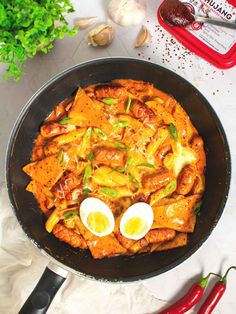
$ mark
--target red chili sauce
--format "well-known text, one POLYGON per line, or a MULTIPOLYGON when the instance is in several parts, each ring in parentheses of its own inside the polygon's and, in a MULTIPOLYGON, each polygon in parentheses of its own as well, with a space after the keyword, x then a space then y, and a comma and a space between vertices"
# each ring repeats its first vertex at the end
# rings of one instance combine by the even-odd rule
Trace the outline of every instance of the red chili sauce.
POLYGON ((161 15, 163 20, 168 24, 172 26, 178 26, 185 27, 189 25, 193 22, 194 22, 194 16, 190 13, 188 9, 183 3, 178 0, 168 0, 166 1, 165 1, 160 10, 161 15))

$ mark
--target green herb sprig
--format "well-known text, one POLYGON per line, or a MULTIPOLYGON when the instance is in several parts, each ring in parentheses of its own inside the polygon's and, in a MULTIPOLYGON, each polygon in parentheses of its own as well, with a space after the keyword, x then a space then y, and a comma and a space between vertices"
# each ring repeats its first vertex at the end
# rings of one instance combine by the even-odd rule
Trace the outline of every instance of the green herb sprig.
POLYGON ((7 65, 5 79, 13 78, 19 81, 24 62, 27 58, 31 58, 39 51, 46 53, 51 50, 53 46, 53 42, 56 38, 63 39, 64 35, 74 36, 77 32, 77 27, 70 29, 64 15, 74 11, 73 7, 70 0, 7 0, 2 0, 0 3, 0 62, 7 65))

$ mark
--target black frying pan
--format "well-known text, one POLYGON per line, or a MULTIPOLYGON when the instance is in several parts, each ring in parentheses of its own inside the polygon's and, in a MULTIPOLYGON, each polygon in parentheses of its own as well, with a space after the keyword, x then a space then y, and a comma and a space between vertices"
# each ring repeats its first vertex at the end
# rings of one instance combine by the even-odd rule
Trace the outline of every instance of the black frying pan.
POLYGON ((6 165, 6 173, 9 196, 17 219, 30 240, 54 262, 53 266, 47 267, 38 284, 23 307, 20 313, 45 313, 56 292, 64 281, 65 273, 64 269, 88 278, 118 282, 125 282, 143 279, 158 275, 173 268, 191 256, 202 244, 208 237, 218 221, 225 205, 229 188, 231 167, 229 150, 225 134, 221 124, 214 111, 205 98, 200 94, 198 90, 185 80, 171 71, 152 63, 134 59, 122 58, 111 58, 92 61, 77 65, 61 73, 52 79, 40 89, 36 93, 29 101, 21 113, 15 125, 9 142, 6 165), (44 225, 45 217, 40 210, 32 194, 24 190, 30 179, 22 172, 22 167, 29 162, 34 140, 39 132, 39 126, 56 104, 71 95, 79 85, 83 87, 100 82, 105 82, 119 78, 123 78, 141 80, 151 82, 159 89, 174 96, 181 104, 188 114, 204 140, 207 155, 206 186, 201 213, 197 221, 195 232, 190 236, 188 246, 164 252, 157 252, 132 256, 121 256, 99 260, 94 260, 88 251, 82 251, 75 249, 60 241, 52 235, 46 232, 44 225), (61 269, 54 264, 61 265, 61 269))

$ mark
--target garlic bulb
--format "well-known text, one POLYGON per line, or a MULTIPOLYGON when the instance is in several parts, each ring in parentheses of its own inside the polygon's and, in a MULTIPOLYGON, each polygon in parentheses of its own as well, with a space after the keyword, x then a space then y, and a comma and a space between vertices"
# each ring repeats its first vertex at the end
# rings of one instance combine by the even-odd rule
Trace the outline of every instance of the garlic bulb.
POLYGON ((143 25, 141 30, 138 36, 135 46, 135 48, 139 48, 142 47, 146 45, 150 42, 151 37, 150 33, 147 28, 143 25))
POLYGON ((109 45, 112 41, 113 40, 113 36, 114 30, 112 26, 108 24, 101 24, 90 31, 88 37, 88 43, 93 46, 105 46, 109 45))
POLYGON ((111 0, 108 6, 108 12, 113 21, 118 24, 123 26, 136 25, 141 23, 141 22, 144 18, 146 14, 146 0, 111 0))
POLYGON ((79 27, 79 28, 84 29, 96 22, 97 17, 87 17, 85 18, 79 18, 75 19, 74 24, 79 27))

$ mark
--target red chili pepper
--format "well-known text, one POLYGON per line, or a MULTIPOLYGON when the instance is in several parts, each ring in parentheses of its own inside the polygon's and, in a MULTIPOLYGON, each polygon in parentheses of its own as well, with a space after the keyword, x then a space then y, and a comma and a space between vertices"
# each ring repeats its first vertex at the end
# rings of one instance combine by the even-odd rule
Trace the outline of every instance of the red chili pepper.
POLYGON ((228 274, 231 269, 236 269, 236 267, 235 266, 231 266, 226 272, 226 274, 217 282, 213 288, 205 301, 199 310, 197 314, 211 314, 214 309, 223 295, 226 289, 227 277, 228 274))
MULTIPOLYGON (((209 273, 207 277, 202 278, 189 289, 185 296, 184 296, 174 304, 172 305, 168 308, 159 313, 160 314, 180 314, 184 313, 194 306, 202 297, 206 286, 208 282, 209 276, 214 273, 209 273)), ((217 276, 219 275, 215 274, 213 274, 217 276)))

